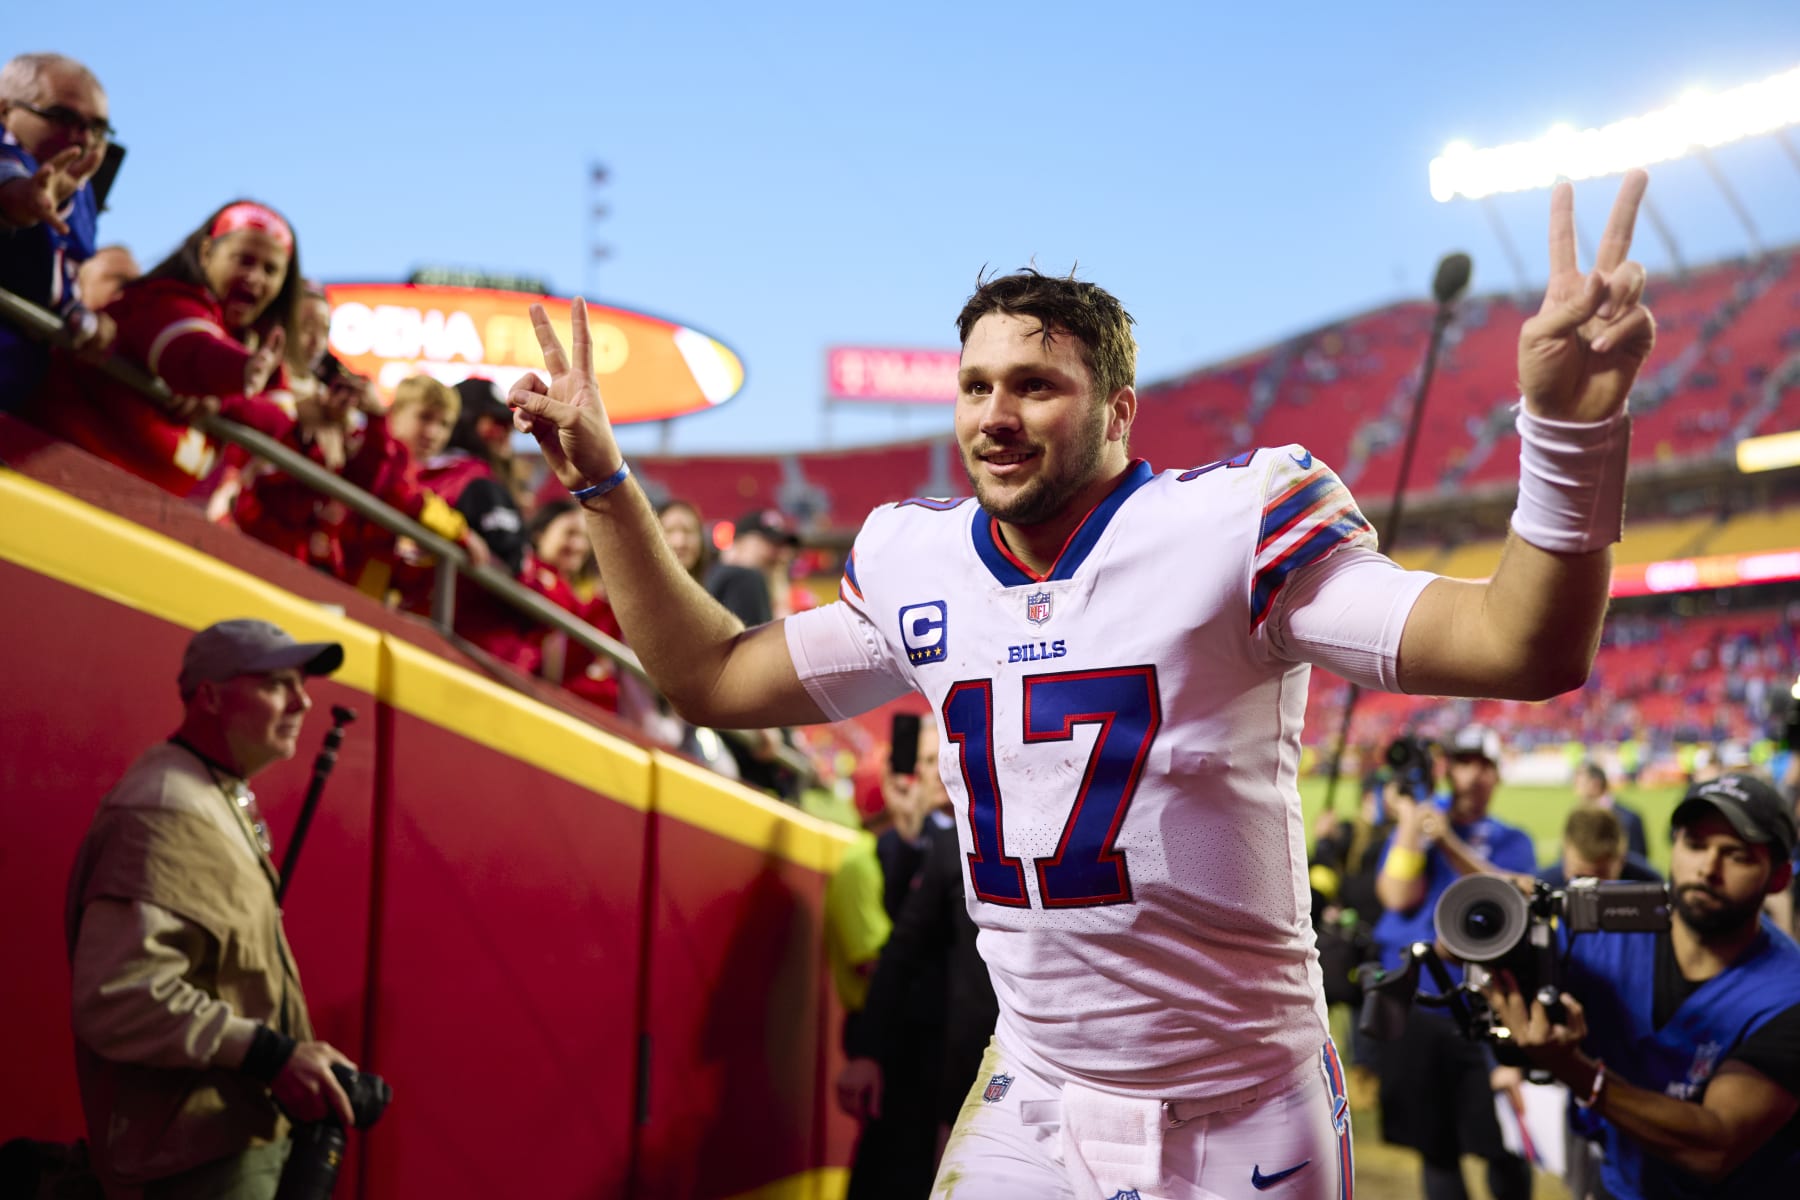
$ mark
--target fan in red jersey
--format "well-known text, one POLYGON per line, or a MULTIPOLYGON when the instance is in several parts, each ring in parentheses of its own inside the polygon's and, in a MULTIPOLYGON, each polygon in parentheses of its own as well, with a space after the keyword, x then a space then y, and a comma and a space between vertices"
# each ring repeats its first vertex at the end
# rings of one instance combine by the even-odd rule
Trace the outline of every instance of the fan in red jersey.
POLYGON ((179 495, 193 495, 219 462, 219 446, 188 422, 201 412, 213 411, 277 437, 287 436, 295 426, 291 400, 287 400, 281 351, 296 319, 301 291, 298 243, 291 226, 278 212, 260 203, 240 199, 213 212, 172 255, 130 285, 105 310, 118 329, 114 352, 161 377, 176 399, 166 410, 90 366, 67 357, 58 358, 34 406, 33 419, 52 432, 179 495))

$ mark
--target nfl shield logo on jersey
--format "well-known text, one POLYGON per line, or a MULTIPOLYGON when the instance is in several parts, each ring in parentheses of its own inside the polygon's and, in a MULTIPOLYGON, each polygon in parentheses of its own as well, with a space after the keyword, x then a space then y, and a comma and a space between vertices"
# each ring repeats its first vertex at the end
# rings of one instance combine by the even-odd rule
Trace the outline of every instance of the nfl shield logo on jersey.
POLYGON ((993 1075, 986 1086, 983 1095, 983 1102, 991 1104, 1000 1101, 1005 1095, 1015 1077, 1002 1073, 993 1075))
POLYGON ((1136 1189, 1120 1190, 1113 1196, 1108 1200, 1140 1200, 1139 1194, 1136 1189))
POLYGON ((1050 593, 1046 592, 1029 594, 1026 598, 1027 609, 1026 614, 1029 621, 1035 625, 1042 625, 1050 619, 1052 611, 1052 598, 1050 593))

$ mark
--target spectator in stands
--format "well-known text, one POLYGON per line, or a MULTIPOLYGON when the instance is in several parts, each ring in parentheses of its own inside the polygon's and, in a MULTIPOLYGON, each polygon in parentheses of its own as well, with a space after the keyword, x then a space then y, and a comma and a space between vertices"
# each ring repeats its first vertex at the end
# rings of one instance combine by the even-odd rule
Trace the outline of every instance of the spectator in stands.
POLYGON ((666 540, 680 565, 688 575, 703 586, 711 565, 708 552, 711 548, 700 512, 692 503, 679 499, 669 499, 657 507, 656 512, 666 540))
POLYGON ((1662 877, 1644 857, 1630 851, 1623 824, 1614 810, 1582 806, 1572 810, 1564 823, 1559 860, 1538 872, 1537 878, 1558 889, 1579 878, 1649 882, 1662 882, 1662 877))
POLYGON ((100 248, 78 268, 77 287, 82 304, 97 313, 118 297, 125 285, 141 276, 142 270, 130 250, 122 244, 111 244, 100 248))
POLYGON ((422 480, 460 510, 487 544, 494 556, 515 576, 521 570, 526 546, 524 520, 512 487, 511 417, 501 392, 491 380, 470 378, 455 385, 461 406, 446 447, 425 461, 422 480))
MULTIPOLYGON (((542 504, 527 527, 533 547, 519 581, 615 640, 622 640, 622 632, 601 585, 578 504, 567 497, 542 504)), ((541 674, 600 707, 616 713, 620 708, 619 680, 612 661, 572 642, 559 631, 549 631, 544 641, 541 674)))
MULTIPOLYGON (((1465 1040, 1446 1014, 1413 1006, 1401 1038, 1380 1046, 1378 1054, 1383 1137, 1421 1152, 1425 1200, 1465 1200, 1460 1156, 1474 1153, 1488 1162, 1488 1188, 1495 1200, 1521 1200, 1531 1194, 1531 1165, 1504 1147, 1492 1093, 1519 1085, 1516 1070, 1496 1067, 1487 1048, 1465 1040)), ((1448 745, 1449 808, 1399 795, 1391 798, 1397 825, 1388 843, 1377 880, 1377 893, 1385 909, 1374 934, 1384 967, 1398 969, 1405 948, 1415 941, 1433 941, 1435 906, 1449 885, 1464 876, 1494 870, 1529 876, 1536 871, 1535 853, 1530 836, 1487 815, 1499 774, 1501 748, 1498 736, 1480 725, 1462 729, 1448 745)))
POLYGON ((798 537, 788 519, 776 509, 762 509, 738 518, 731 543, 722 549, 706 580, 706 588, 723 606, 751 628, 773 619, 774 598, 769 584, 769 571, 778 564, 783 548, 797 547, 798 537))
POLYGON ((267 832, 247 783, 259 772, 294 755, 310 702, 304 681, 337 669, 344 651, 334 643, 302 644, 266 621, 230 620, 200 631, 189 642, 177 680, 185 714, 174 736, 142 753, 100 803, 71 873, 66 907, 77 1073, 94 1163, 111 1195, 204 1196, 273 1197, 289 1147, 289 1120, 352 1119, 349 1102, 330 1069, 347 1058, 315 1037, 276 899, 277 876, 267 832))
MULTIPOLYGON (((923 910, 914 914, 897 964, 884 945, 862 1015, 847 1021, 844 1040, 847 1061, 837 1080, 838 1105, 863 1122, 846 1192, 847 1200, 915 1200, 930 1193, 936 1166, 947 1010, 949 942, 930 938, 923 910)), ((915 764, 907 774, 896 773, 891 762, 883 766, 882 795, 890 824, 876 842, 883 883, 883 908, 896 933, 920 882, 920 872, 931 854, 947 855, 957 866, 953 876, 961 881, 955 830, 947 815, 948 798, 938 771, 938 731, 928 722, 918 726, 915 764)), ((989 1019, 961 1090, 973 1079, 994 1022, 989 1019)), ((941 890, 933 889, 932 904, 943 902, 941 890)))
POLYGON ((1585 760, 1576 769, 1574 787, 1577 800, 1582 806, 1613 812, 1626 833, 1627 850, 1641 860, 1647 859, 1648 853, 1642 818, 1635 810, 1619 801, 1612 793, 1609 778, 1605 770, 1597 761, 1585 760))
MULTIPOLYGON (((461 545, 477 565, 488 561, 487 549, 462 515, 418 482, 409 447, 393 435, 387 416, 358 409, 374 395, 358 377, 342 371, 300 402, 299 447, 318 463, 438 535, 461 545)), ((395 537, 334 500, 266 465, 251 471, 251 481, 234 508, 238 526, 254 536, 377 597, 384 596, 394 557, 395 537)), ((422 375, 403 380, 396 389, 395 408, 404 417, 421 406, 454 404, 454 393, 438 381, 422 375)))
MULTIPOLYGON (((77 269, 95 252, 98 203, 90 182, 99 168, 112 134, 107 96, 91 70, 75 60, 55 53, 20 54, 0 68, 0 287, 58 315, 79 349, 102 352, 115 336, 112 321, 93 312, 98 304, 83 304, 77 283, 77 269)), ((49 362, 49 351, 6 321, 0 320, 0 409, 11 410, 37 389, 49 362)))
MULTIPOLYGON (((770 508, 747 513, 736 522, 732 543, 721 550, 704 581, 708 592, 749 628, 774 620, 769 573, 799 541, 791 522, 778 510, 770 508)), ((791 732, 781 729, 749 731, 752 744, 748 746, 735 742, 730 745, 743 780, 787 799, 794 799, 799 785, 792 772, 774 755, 777 747, 794 745, 791 732)))
POLYGON ((328 357, 330 309, 323 287, 309 278, 302 281, 302 293, 292 335, 287 345, 286 360, 291 386, 298 398, 312 392, 322 393, 325 384, 342 373, 342 367, 332 359, 330 372, 325 370, 328 357))
POLYGON ((54 433, 181 496, 192 495, 218 464, 218 448, 205 434, 187 425, 199 412, 215 412, 279 438, 293 433, 294 419, 282 361, 287 333, 294 323, 301 291, 298 242, 288 222, 275 210, 254 201, 237 200, 215 211, 165 260, 126 288, 107 310, 118 326, 114 352, 164 380, 175 399, 166 412, 135 390, 88 366, 57 356, 31 416, 54 433))

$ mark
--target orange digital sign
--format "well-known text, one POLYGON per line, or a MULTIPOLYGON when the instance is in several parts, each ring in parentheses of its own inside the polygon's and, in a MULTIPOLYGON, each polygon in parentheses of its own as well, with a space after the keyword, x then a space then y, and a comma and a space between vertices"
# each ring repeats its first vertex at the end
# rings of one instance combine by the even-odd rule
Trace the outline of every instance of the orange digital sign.
MULTIPOLYGON (((542 373, 542 357, 527 313, 529 304, 542 303, 566 346, 570 344, 570 300, 509 291, 431 285, 330 283, 325 289, 331 312, 329 349, 348 369, 372 378, 385 394, 407 376, 423 373, 452 384, 473 376, 491 379, 504 390, 528 370, 542 373)), ((588 310, 596 373, 609 416, 617 424, 666 419, 714 407, 738 393, 745 378, 742 362, 732 350, 704 333, 657 317, 590 303, 588 310)))

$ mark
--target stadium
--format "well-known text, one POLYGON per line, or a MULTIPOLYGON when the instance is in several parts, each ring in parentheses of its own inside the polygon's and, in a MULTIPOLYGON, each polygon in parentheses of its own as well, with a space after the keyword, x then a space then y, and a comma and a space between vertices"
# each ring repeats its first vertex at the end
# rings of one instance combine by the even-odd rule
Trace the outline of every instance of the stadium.
MULTIPOLYGON (((168 696, 119 683, 165 680, 195 630, 248 613, 345 650, 343 668, 311 686, 316 711, 298 755, 258 777, 274 851, 300 882, 283 912, 319 1035, 395 1085, 394 1105, 373 1130, 351 1135, 333 1195, 834 1199, 844 1195, 859 1128, 833 1101, 845 1007, 828 970, 829 885, 880 800, 893 713, 923 711, 916 695, 842 723, 764 740, 683 726, 656 696, 587 566, 559 575, 542 543, 511 571, 474 521, 433 523, 434 500, 214 412, 187 416, 209 453, 200 488, 183 500, 97 440, 32 416, 10 396, 0 419, 0 675, 11 682, 0 747, 11 834, 0 868, 17 980, 2 1008, 13 1086, 0 1093, 0 1137, 71 1146, 86 1134, 71 1037, 65 885, 96 803, 142 747, 168 735, 168 696), (344 749, 314 760, 324 714, 336 707, 344 749)), ((1667 821, 1688 782, 1718 768, 1756 770, 1791 790, 1800 643, 1800 454, 1783 435, 1800 436, 1800 246, 1749 246, 1740 254, 1651 276, 1658 345, 1635 390, 1624 538, 1613 550, 1611 608, 1587 684, 1549 702, 1447 700, 1367 692, 1316 669, 1307 695, 1301 789, 1309 831, 1325 812, 1351 814, 1386 746, 1404 734, 1445 741, 1471 723, 1496 731, 1507 749, 1495 812, 1532 835, 1541 862, 1556 856, 1577 765, 1600 762, 1652 830, 1650 862, 1668 869, 1667 821)), ((1538 298, 1522 289, 1387 303, 1143 385, 1131 444, 1158 469, 1197 467, 1296 442, 1332 466, 1402 567, 1479 581, 1497 569, 1518 490, 1516 345, 1538 298)), ((725 454, 633 453, 630 467, 654 503, 687 505, 710 555, 727 550, 757 512, 796 544, 770 594, 776 617, 833 601, 864 515, 903 498, 968 495, 955 439, 946 435, 836 448, 725 454)), ((475 274, 384 284, 326 282, 323 358, 370 383, 369 418, 392 408, 400 381, 435 376, 472 423, 491 394, 452 386, 534 370, 521 312, 532 301, 569 306, 539 281, 475 274)), ((730 398, 747 370, 725 343, 676 321, 597 306, 621 387, 652 398, 630 419, 672 422, 730 398)), ((126 354, 79 364, 62 311, 9 289, 0 293, 0 322, 57 351, 44 396, 71 402, 101 376, 134 403, 174 411, 183 394, 126 354)), ((565 492, 523 436, 495 464, 521 520, 551 515, 565 492)), ((1410 1158, 1379 1146, 1364 1096, 1353 1096, 1365 1194, 1418 1195, 1410 1158)), ((1536 1195, 1567 1195, 1547 1162, 1536 1195)))

